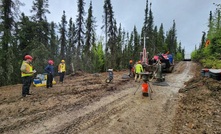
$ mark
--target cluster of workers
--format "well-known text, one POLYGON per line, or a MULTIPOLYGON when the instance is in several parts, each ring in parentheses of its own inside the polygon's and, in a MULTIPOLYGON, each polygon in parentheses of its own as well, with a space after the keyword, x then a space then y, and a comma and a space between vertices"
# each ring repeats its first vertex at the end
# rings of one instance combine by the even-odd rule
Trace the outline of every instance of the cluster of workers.
POLYGON ((141 72, 145 71, 144 70, 143 67, 141 63, 141 61, 136 62, 133 66, 133 60, 130 60, 129 63, 128 67, 129 71, 129 77, 132 77, 133 75, 133 71, 135 75, 134 78, 135 82, 140 82, 141 76, 141 72))
MULTIPOLYGON (((27 97, 25 96, 31 95, 30 92, 30 87, 32 82, 32 78, 34 74, 35 72, 36 74, 36 70, 34 70, 32 65, 31 64, 33 57, 30 55, 25 55, 20 70, 21 70, 22 84, 23 82, 22 91, 22 97, 27 97)), ((45 68, 45 72, 47 73, 47 77, 46 88, 49 88, 53 86, 54 85, 52 83, 55 72, 54 74, 54 61, 52 60, 48 60, 48 63, 46 67, 45 68)), ((62 83, 63 83, 64 77, 66 70, 65 64, 65 60, 61 60, 61 62, 58 66, 58 71, 60 78, 59 82, 62 83)))

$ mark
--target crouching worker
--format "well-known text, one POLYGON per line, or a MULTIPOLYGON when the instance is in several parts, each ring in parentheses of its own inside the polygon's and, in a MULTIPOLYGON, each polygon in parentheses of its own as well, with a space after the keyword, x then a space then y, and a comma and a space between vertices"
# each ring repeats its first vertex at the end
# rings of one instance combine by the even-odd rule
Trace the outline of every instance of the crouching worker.
POLYGON ((54 63, 53 60, 49 60, 48 63, 48 64, 45 69, 46 73, 47 73, 47 77, 46 88, 52 87, 54 85, 52 84, 54 73, 54 65, 53 67, 54 63))

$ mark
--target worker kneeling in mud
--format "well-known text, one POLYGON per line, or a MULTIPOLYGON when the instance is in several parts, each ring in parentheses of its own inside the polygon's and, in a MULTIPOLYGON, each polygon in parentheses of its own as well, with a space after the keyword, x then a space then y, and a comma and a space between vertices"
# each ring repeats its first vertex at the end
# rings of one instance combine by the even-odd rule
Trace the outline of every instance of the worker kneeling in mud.
POLYGON ((108 76, 105 81, 107 82, 105 83, 110 83, 113 79, 113 69, 108 69, 107 73, 108 71, 108 76))

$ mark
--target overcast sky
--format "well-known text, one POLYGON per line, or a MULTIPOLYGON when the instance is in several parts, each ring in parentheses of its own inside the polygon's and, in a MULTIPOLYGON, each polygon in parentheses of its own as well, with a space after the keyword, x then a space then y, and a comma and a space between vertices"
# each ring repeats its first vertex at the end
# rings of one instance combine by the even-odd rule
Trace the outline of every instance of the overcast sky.
MULTIPOLYGON (((182 46, 186 51, 188 53, 192 52, 195 48, 195 45, 199 45, 202 35, 202 31, 208 31, 208 20, 210 11, 214 12, 216 7, 213 3, 221 4, 218 0, 149 0, 152 4, 152 10, 154 18, 154 24, 159 28, 161 23, 163 23, 164 29, 165 32, 169 30, 172 26, 174 19, 176 23, 176 25, 178 42, 181 42, 182 46)), ((111 0, 115 17, 117 21, 117 24, 121 23, 122 27, 128 32, 132 31, 135 24, 139 33, 140 33, 144 20, 144 12, 146 4, 146 0, 111 0)), ((77 0, 49 0, 49 10, 51 13, 47 15, 48 21, 53 21, 56 23, 60 22, 63 14, 64 9, 66 13, 67 21, 72 17, 74 21, 76 20, 77 10, 77 0)), ((96 17, 98 33, 98 35, 105 35, 100 29, 102 25, 103 5, 103 0, 92 0, 93 12, 93 16, 96 17)), ((32 3, 33 0, 19 0, 25 4, 25 6, 21 7, 21 11, 27 15, 31 15, 30 10, 33 4, 32 3)), ((85 0, 86 4, 84 8, 86 13, 88 11, 90 0, 85 0)))

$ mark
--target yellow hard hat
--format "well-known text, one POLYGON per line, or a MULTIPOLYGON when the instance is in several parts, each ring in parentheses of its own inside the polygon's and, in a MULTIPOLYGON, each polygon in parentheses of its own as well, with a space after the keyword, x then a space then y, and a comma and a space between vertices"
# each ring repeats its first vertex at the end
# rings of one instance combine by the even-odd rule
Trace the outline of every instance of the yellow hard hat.
POLYGON ((62 60, 60 61, 64 63, 65 61, 66 60, 62 60))

